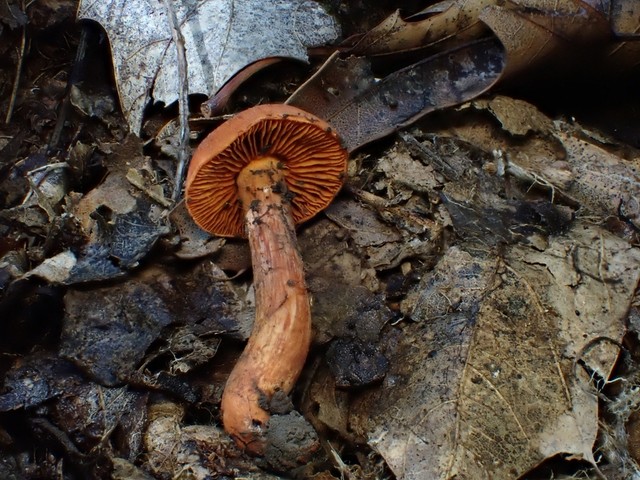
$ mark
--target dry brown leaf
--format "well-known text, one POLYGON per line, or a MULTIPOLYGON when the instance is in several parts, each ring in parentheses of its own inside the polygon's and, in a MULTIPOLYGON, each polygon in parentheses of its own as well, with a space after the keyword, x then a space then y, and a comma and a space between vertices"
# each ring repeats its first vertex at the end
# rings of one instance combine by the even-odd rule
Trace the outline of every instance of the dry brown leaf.
POLYGON ((566 235, 552 238, 546 251, 520 245, 507 249, 504 266, 472 256, 455 248, 448 251, 434 271, 418 288, 412 316, 417 323, 406 325, 396 339, 392 337, 391 370, 380 388, 362 394, 351 410, 350 425, 380 452, 399 479, 447 478, 516 478, 546 459, 561 452, 593 462, 592 448, 596 437, 598 421, 597 404, 586 374, 574 370, 574 362, 580 360, 605 379, 616 359, 617 349, 604 346, 586 354, 581 350, 597 338, 606 337, 619 341, 625 329, 624 321, 640 275, 640 252, 612 234, 588 224, 578 224, 566 235))
POLYGON ((484 6, 496 4, 497 0, 458 0, 442 2, 431 7, 437 10, 439 5, 445 5, 438 14, 416 21, 407 21, 402 19, 398 9, 378 25, 364 35, 349 52, 356 55, 376 55, 411 50, 445 41, 454 37, 455 42, 459 45, 471 40, 479 38, 482 33, 486 31, 486 26, 479 21, 478 17, 484 6))
POLYGON ((640 63, 640 19, 637 2, 630 0, 615 1, 607 8, 599 2, 588 0, 510 0, 503 2, 492 0, 448 0, 435 5, 417 15, 421 19, 413 21, 402 19, 398 10, 362 37, 349 51, 358 55, 384 55, 391 57, 420 51, 428 48, 442 50, 477 39, 486 34, 488 26, 505 46, 508 54, 507 73, 521 72, 534 66, 541 62, 560 57, 565 61, 573 61, 573 53, 581 49, 588 48, 577 61, 592 61, 597 58, 602 63, 606 61, 620 69, 627 69, 640 63))
POLYGON ((599 64, 599 74, 614 74, 637 66, 640 61, 640 36, 640 17, 637 13, 638 7, 634 0, 623 0, 612 2, 608 7, 600 2, 589 0, 513 0, 500 6, 489 6, 482 11, 479 17, 502 41, 508 53, 508 61, 505 75, 525 70, 541 61, 553 61, 566 72, 572 67, 580 68, 584 71, 592 72, 595 64, 599 64))
POLYGON ((397 11, 363 37, 349 53, 363 55, 400 53, 454 37, 458 46, 441 54, 424 59, 379 79, 374 76, 371 59, 355 56, 342 59, 335 55, 310 79, 295 92, 287 102, 327 119, 340 132, 348 149, 352 150, 403 127, 432 111, 461 103, 476 97, 510 75, 529 70, 543 62, 561 64, 566 71, 573 66, 584 67, 585 62, 599 61, 602 66, 607 59, 618 63, 616 68, 634 66, 640 59, 633 51, 638 46, 612 41, 611 12, 603 12, 600 6, 577 0, 513 0, 499 3, 488 0, 460 0, 449 4, 434 15, 415 22, 403 21, 397 11), (492 39, 464 43, 483 34, 481 21, 489 27, 505 48, 505 54, 492 39))
POLYGON ((548 133, 553 127, 553 122, 543 114, 534 106, 524 101, 498 95, 492 98, 484 100, 482 99, 474 101, 474 106, 481 108, 488 108, 492 113, 500 122, 503 129, 513 135, 525 135, 530 132, 548 133))
POLYGON ((607 18, 600 13, 575 0, 564 0, 557 2, 549 2, 545 0, 529 0, 520 2, 520 8, 507 8, 499 6, 489 6, 482 11, 479 18, 487 24, 504 45, 507 52, 507 63, 504 75, 521 72, 559 55, 570 60, 569 53, 578 46, 590 46, 596 48, 601 48, 610 42, 611 31, 607 18))

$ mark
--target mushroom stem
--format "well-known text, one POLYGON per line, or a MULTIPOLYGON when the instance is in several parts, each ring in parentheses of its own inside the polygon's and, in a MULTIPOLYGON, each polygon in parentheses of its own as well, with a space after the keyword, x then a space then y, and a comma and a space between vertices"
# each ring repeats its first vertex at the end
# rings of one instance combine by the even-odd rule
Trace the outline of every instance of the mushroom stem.
POLYGON ((276 390, 290 392, 303 368, 309 348, 311 336, 310 304, 304 277, 303 263, 298 250, 281 162, 271 156, 250 162, 238 176, 239 195, 245 212, 245 227, 251 250, 256 307, 254 326, 246 347, 230 375, 223 394, 221 406, 224 427, 242 447, 257 455, 264 454, 264 430, 270 415, 266 406, 276 390))

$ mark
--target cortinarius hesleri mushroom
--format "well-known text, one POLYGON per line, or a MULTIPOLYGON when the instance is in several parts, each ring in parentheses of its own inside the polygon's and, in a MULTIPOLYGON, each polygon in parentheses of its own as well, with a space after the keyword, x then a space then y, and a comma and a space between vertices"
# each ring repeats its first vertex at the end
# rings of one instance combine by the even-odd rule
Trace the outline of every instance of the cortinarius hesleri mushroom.
POLYGON ((262 408, 277 390, 290 393, 304 365, 311 341, 310 305, 301 258, 297 246, 294 225, 310 218, 328 205, 340 189, 344 181, 348 155, 334 130, 325 122, 297 108, 285 105, 261 105, 241 112, 215 130, 199 145, 192 158, 186 182, 186 206, 199 227, 215 235, 227 237, 247 237, 250 244, 256 304, 255 323, 248 343, 230 375, 223 394, 221 406, 224 427, 241 446, 256 455, 264 452, 264 430, 270 414, 262 408))

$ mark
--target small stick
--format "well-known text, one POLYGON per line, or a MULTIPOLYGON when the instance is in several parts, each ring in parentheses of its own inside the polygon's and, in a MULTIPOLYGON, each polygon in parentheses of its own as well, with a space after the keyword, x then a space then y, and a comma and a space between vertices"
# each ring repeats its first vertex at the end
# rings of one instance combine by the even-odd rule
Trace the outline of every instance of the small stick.
POLYGON ((79 82, 82 70, 85 64, 85 60, 87 49, 89 31, 87 25, 82 24, 81 33, 74 61, 67 83, 65 94, 58 112, 57 119, 46 150, 50 151, 57 148, 70 108, 70 97, 71 87, 79 82))
MULTIPOLYGON (((16 101, 19 84, 19 82, 22 72, 25 49, 26 49, 26 37, 27 33, 26 25, 24 25, 22 31, 21 43, 18 58, 18 62, 16 68, 16 73, 7 112, 5 119, 5 124, 9 124, 12 116, 16 101)), ((22 3, 23 12, 25 8, 24 2, 22 3)))
POLYGON ((182 190, 182 185, 185 172, 189 157, 189 149, 188 144, 189 140, 188 105, 188 75, 185 42, 184 38, 180 29, 180 25, 170 0, 163 0, 167 13, 172 33, 173 40, 176 46, 179 78, 179 95, 178 99, 179 109, 179 117, 180 131, 178 157, 178 164, 176 170, 172 200, 176 203, 180 197, 182 190))

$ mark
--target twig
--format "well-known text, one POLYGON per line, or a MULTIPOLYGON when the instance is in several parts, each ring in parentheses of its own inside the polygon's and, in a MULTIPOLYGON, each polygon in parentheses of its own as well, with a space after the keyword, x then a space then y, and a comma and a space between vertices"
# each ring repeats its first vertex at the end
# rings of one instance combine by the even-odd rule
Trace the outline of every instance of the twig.
MULTIPOLYGON (((23 63, 26 46, 27 27, 25 23, 22 29, 22 33, 20 49, 18 57, 18 62, 16 68, 16 73, 14 82, 8 107, 7 112, 5 119, 5 124, 9 124, 12 116, 15 105, 19 85, 19 81, 22 73, 23 63)), ((25 9, 24 2, 22 2, 23 12, 25 9)))
POLYGON ((70 108, 70 95, 72 86, 78 83, 81 71, 84 66, 84 62, 87 50, 88 38, 88 28, 86 24, 82 24, 81 34, 76 52, 75 58, 70 72, 65 91, 64 97, 59 108, 56 123, 52 132, 47 149, 49 151, 57 148, 70 108))
POLYGON ((188 76, 185 43, 178 20, 170 0, 163 0, 171 28, 173 40, 176 46, 179 78, 179 95, 178 99, 179 107, 179 117, 180 131, 178 155, 178 164, 176 170, 172 200, 176 203, 181 196, 184 173, 189 159, 189 131, 188 116, 189 112, 188 107, 188 76))

